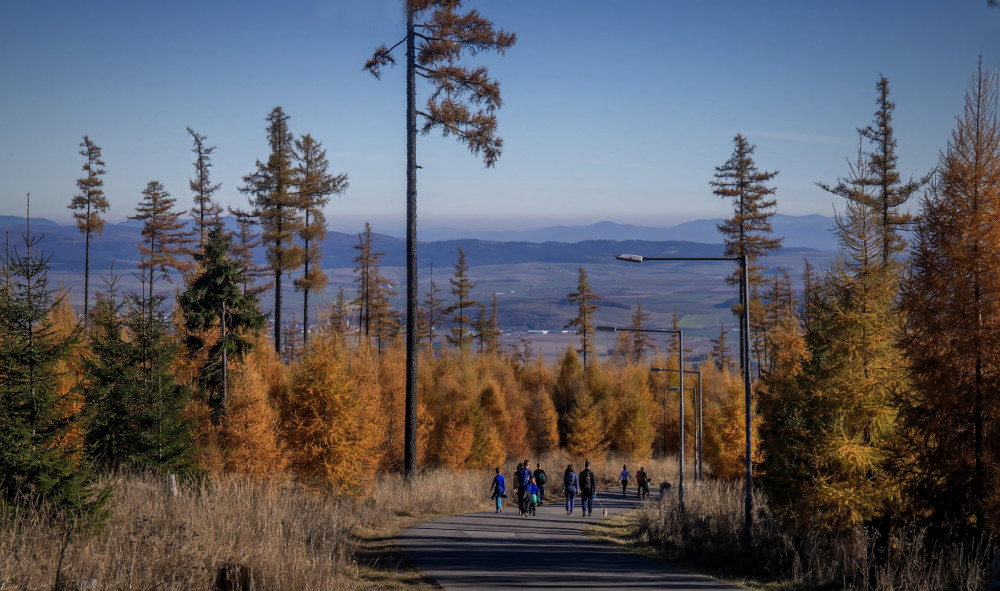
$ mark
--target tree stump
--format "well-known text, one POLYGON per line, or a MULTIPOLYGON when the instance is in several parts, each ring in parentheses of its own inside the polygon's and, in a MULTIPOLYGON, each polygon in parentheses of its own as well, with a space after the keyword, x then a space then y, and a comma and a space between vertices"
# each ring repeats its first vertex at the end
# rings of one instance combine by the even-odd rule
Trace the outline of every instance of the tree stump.
POLYGON ((256 591, 255 584, 252 573, 252 567, 235 564, 223 564, 219 569, 216 584, 216 591, 256 591))
POLYGON ((178 494, 177 479, 176 474, 168 474, 168 485, 171 498, 172 497, 176 497, 178 494))

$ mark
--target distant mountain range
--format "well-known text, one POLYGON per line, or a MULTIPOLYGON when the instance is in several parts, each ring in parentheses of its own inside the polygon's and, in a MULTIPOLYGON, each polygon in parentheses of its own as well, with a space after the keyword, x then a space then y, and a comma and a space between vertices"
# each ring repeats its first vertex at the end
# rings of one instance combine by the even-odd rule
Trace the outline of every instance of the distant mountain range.
MULTIPOLYGON (((586 226, 560 226, 527 231, 462 232, 455 230, 428 231, 420 234, 419 264, 445 269, 454 264, 457 247, 461 247, 472 265, 516 264, 529 262, 578 263, 606 262, 615 254, 629 252, 679 256, 719 256, 722 252, 721 237, 715 226, 722 220, 698 220, 667 228, 659 228, 602 222, 586 226)), ((785 238, 785 254, 834 251, 832 218, 816 215, 795 217, 776 215, 773 221, 774 233, 785 238)), ((118 270, 134 269, 138 259, 137 244, 140 240, 141 222, 130 220, 123 222, 106 224, 103 234, 93 239, 91 245, 91 261, 99 268, 107 268, 113 259, 118 270)), ((42 218, 32 218, 32 233, 46 235, 42 247, 50 256, 54 270, 68 273, 83 272, 83 236, 74 225, 64 225, 42 218)), ((324 268, 352 267, 358 235, 330 231, 324 244, 324 268)), ((385 253, 383 266, 404 266, 405 242, 402 238, 377 233, 375 248, 385 253)), ((0 216, 0 233, 5 233, 9 244, 15 245, 25 227, 25 218, 17 216, 0 216)))
MULTIPOLYGON (((468 238, 488 241, 509 242, 562 242, 573 243, 591 240, 609 240, 613 241, 636 240, 661 242, 666 241, 679 241, 714 244, 723 242, 717 227, 723 219, 689 221, 672 227, 641 226, 604 221, 589 225, 577 226, 555 226, 523 231, 473 231, 448 228, 424 230, 419 231, 420 241, 438 241, 468 238)), ((819 215, 792 216, 777 214, 771 219, 774 235, 785 237, 785 247, 803 247, 831 253, 836 247, 836 240, 833 233, 834 221, 832 217, 819 215)))

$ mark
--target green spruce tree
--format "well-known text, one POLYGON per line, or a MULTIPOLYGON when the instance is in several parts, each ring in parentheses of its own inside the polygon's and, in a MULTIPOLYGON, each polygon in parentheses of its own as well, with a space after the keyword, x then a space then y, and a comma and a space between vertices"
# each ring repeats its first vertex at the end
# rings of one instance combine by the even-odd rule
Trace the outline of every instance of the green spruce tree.
POLYGON ((39 238, 30 236, 30 227, 23 236, 23 247, 8 245, 0 259, 0 377, 0 461, 0 503, 7 505, 31 506, 46 504, 69 517, 95 514, 107 500, 108 492, 96 489, 96 478, 90 463, 65 444, 65 436, 79 423, 80 417, 60 399, 56 386, 59 362, 68 358, 71 348, 79 337, 79 331, 61 337, 54 329, 52 316, 54 294, 48 284, 49 259, 40 252, 39 238))
POLYGON ((218 420, 226 414, 225 388, 222 362, 224 350, 227 363, 235 363, 251 350, 257 333, 264 328, 265 317, 260 310, 256 296, 241 289, 246 281, 246 270, 241 263, 230 255, 232 237, 220 225, 210 228, 203 252, 195 257, 201 271, 191 279, 187 289, 178 296, 178 303, 184 319, 186 348, 191 356, 209 346, 206 364, 199 370, 202 391, 206 393, 214 417, 218 420), (209 333, 215 329, 219 333, 217 338, 210 338, 209 333))

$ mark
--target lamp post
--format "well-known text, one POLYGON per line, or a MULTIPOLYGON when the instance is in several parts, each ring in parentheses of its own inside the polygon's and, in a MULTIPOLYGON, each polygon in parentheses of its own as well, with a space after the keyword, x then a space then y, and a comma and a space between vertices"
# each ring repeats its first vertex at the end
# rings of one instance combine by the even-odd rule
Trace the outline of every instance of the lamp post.
MULTIPOLYGON (((684 477, 685 455, 684 397, 683 393, 684 377, 683 371, 680 375, 680 384, 681 392, 679 408, 679 425, 680 437, 678 495, 679 506, 682 518, 684 514, 684 477)), ((680 367, 683 368, 684 361, 683 338, 683 331, 679 329, 653 329, 625 328, 610 326, 595 326, 595 330, 605 332, 650 332, 675 334, 678 336, 679 356, 680 367)), ((666 394, 663 405, 666 406, 666 394)), ((664 424, 666 413, 664 411, 664 424)), ((666 436, 664 427, 664 437, 666 436)))
POLYGON ((623 254, 614 257, 618 260, 635 263, 641 263, 645 261, 727 261, 739 263, 741 274, 740 291, 741 313, 740 317, 741 327, 741 367, 744 383, 745 415, 745 502, 744 542, 749 547, 752 543, 753 504, 752 489, 752 466, 751 415, 751 389, 749 343, 749 317, 748 258, 746 254, 736 257, 650 257, 632 254, 623 254))
MULTIPOLYGON (((683 370, 683 373, 692 374, 696 374, 698 378, 697 395, 698 393, 698 421, 696 441, 696 461, 695 468, 696 480, 703 481, 703 448, 702 444, 703 438, 703 405, 702 382, 702 372, 694 370, 683 370)), ((667 372, 680 373, 680 370, 669 368, 664 368, 650 367, 651 372, 667 372)), ((688 390, 695 392, 694 387, 688 390)), ((676 390, 676 388, 671 388, 671 390, 676 390)))

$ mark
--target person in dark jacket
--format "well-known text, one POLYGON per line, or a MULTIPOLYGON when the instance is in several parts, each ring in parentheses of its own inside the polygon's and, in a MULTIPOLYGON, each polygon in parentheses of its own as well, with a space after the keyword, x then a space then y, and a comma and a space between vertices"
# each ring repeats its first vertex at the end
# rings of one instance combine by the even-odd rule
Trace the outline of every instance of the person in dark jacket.
POLYGON ((502 499, 505 498, 505 477, 501 474, 501 470, 498 466, 495 470, 496 474, 492 482, 490 490, 492 494, 491 498, 495 499, 496 507, 496 513, 501 513, 502 507, 502 499))
POLYGON ((649 494, 649 479, 644 469, 641 465, 639 470, 636 474, 638 488, 637 493, 638 498, 645 499, 649 494))
POLYGON ((545 497, 545 485, 547 481, 547 476, 544 470, 540 468, 540 463, 536 463, 536 469, 533 474, 535 483, 539 490, 539 501, 538 505, 542 505, 545 497))
POLYGON ((518 485, 518 498, 519 512, 521 516, 528 516, 529 495, 527 492, 528 485, 532 478, 530 468, 526 459, 525 462, 518 465, 518 471, 516 475, 516 481, 518 485))
POLYGON ((596 478, 590 467, 590 462, 586 461, 584 470, 580 472, 579 476, 581 507, 584 517, 592 515, 593 503, 594 496, 596 495, 596 478))
POLYGON ((573 469, 572 465, 568 465, 564 474, 563 490, 566 500, 566 507, 567 515, 572 515, 575 507, 575 499, 579 489, 579 483, 578 478, 573 469))

